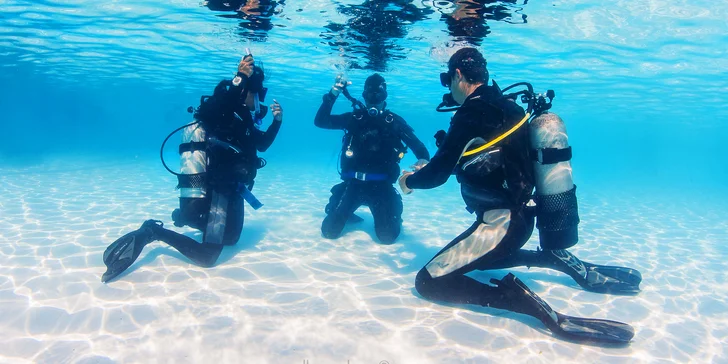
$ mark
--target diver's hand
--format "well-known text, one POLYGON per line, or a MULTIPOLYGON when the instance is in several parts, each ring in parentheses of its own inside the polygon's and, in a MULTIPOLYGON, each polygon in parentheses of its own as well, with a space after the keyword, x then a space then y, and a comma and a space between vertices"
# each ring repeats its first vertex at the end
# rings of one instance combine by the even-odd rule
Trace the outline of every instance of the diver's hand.
POLYGON ((238 66, 238 72, 243 74, 249 77, 253 74, 254 68, 254 61, 253 56, 248 55, 242 58, 238 66))
POLYGON ((274 102, 270 107, 271 110, 275 121, 282 121, 283 115, 283 113, 281 105, 274 98, 273 102, 274 102))
POLYGON ((420 170, 421 169, 429 163, 429 161, 424 159, 419 159, 414 165, 410 166, 411 170, 415 172, 420 170))
POLYGON ((338 96, 346 86, 351 85, 351 82, 347 79, 345 75, 339 74, 341 75, 337 75, 335 82, 330 91, 330 92, 333 96, 338 97, 338 96))
POLYGON ((415 173, 413 172, 403 170, 401 176, 398 181, 399 183, 400 188, 405 195, 410 194, 414 191, 413 190, 407 187, 406 182, 407 177, 415 173))
POLYGON ((439 130, 434 136, 434 137, 436 141, 436 146, 439 148, 446 138, 447 132, 443 130, 439 130))

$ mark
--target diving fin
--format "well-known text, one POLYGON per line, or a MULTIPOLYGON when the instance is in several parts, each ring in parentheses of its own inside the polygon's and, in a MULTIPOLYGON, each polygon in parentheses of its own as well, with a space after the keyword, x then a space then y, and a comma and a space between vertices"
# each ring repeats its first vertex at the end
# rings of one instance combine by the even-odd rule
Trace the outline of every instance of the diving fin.
POLYGON ((108 246, 103 255, 104 264, 107 266, 107 270, 103 275, 101 279, 103 284, 113 279, 122 273, 129 267, 130 267, 139 256, 144 247, 151 242, 155 240, 155 235, 153 229, 157 227, 163 227, 163 222, 156 220, 146 220, 139 229, 126 234, 108 246))
POLYGON ((569 275, 581 286, 585 289, 592 292, 601 293, 632 295, 636 294, 640 292, 639 284, 641 283, 642 277, 640 272, 634 269, 625 267, 598 265, 582 261, 566 250, 548 250, 538 252, 552 265, 551 267, 569 275))
POLYGON ((491 279, 493 283, 503 290, 507 298, 512 301, 513 311, 529 315, 537 318, 555 335, 574 342, 600 344, 628 344, 634 336, 634 330, 629 324, 608 320, 574 317, 562 314, 553 310, 549 305, 510 272, 501 280, 491 279))

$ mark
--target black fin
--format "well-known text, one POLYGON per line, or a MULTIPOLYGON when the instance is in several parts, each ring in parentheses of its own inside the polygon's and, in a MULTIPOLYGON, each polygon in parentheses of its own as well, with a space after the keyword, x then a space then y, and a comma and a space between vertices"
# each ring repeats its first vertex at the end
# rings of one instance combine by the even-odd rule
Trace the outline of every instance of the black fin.
POLYGON ((162 222, 155 220, 146 220, 139 229, 126 234, 108 246, 103 255, 104 264, 107 266, 107 270, 103 275, 101 279, 103 284, 115 278, 126 270, 130 266, 131 266, 138 257, 145 246, 154 240, 153 226, 162 226, 162 222))
POLYGON ((540 252, 549 256, 553 268, 569 275, 581 286, 585 289, 592 292, 613 294, 632 295, 636 294, 640 292, 639 284, 641 283, 642 279, 641 273, 635 269, 624 267, 598 265, 582 261, 566 250, 551 250, 540 252))
POLYGON ((555 335, 574 342, 601 344, 628 344, 634 336, 634 329, 628 324, 609 320, 575 317, 564 315, 554 310, 544 301, 517 278, 510 273, 501 280, 490 280, 504 290, 509 299, 513 300, 513 311, 526 314, 538 318, 555 335))

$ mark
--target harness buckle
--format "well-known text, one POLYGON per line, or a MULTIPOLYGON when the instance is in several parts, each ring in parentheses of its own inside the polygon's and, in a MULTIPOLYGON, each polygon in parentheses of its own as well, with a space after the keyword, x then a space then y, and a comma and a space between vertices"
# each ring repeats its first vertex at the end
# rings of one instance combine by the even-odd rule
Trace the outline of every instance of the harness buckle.
POLYGON ((537 153, 536 158, 536 162, 543 165, 543 148, 540 148, 536 150, 537 153))

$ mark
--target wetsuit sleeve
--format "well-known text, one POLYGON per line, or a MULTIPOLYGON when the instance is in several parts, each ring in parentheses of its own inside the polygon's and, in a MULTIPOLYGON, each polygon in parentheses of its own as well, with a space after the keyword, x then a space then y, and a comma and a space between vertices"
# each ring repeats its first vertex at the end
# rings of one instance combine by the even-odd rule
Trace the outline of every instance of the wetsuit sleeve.
POLYGON ((256 149, 260 152, 264 152, 271 146, 277 135, 283 122, 274 119, 272 123, 267 130, 264 132, 253 127, 253 133, 255 133, 256 149))
POLYGON ((482 122, 483 115, 475 110, 471 111, 462 110, 455 118, 452 123, 442 144, 430 162, 424 167, 406 179, 406 184, 409 189, 429 189, 437 187, 445 183, 449 178, 456 166, 465 147, 470 140, 478 136, 474 134, 474 130, 484 130, 483 126, 476 128, 474 124, 482 122))
POLYGON ((323 102, 316 115, 314 122, 315 126, 325 129, 341 130, 346 129, 347 124, 351 119, 351 113, 347 113, 339 115, 331 115, 331 113, 336 97, 329 92, 323 96, 323 102))
POLYGON ((408 146, 412 150, 418 160, 419 159, 430 160, 430 156, 429 152, 422 141, 418 139, 414 132, 413 128, 408 125, 403 119, 400 119, 402 123, 402 126, 400 130, 400 137, 403 143, 408 146))

